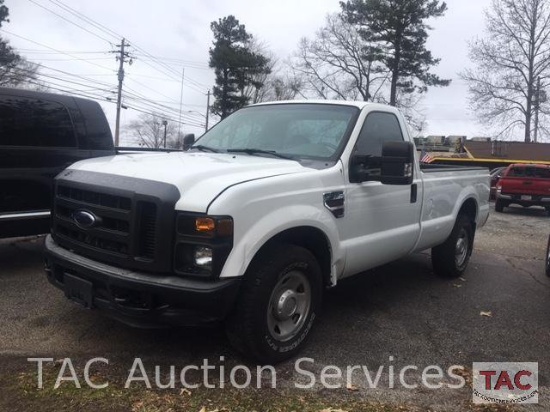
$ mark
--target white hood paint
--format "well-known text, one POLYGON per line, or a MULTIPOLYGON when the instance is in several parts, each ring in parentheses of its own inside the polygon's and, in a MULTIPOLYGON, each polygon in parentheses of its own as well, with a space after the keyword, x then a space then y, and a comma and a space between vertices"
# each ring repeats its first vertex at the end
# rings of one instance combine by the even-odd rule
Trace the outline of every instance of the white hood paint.
POLYGON ((305 168, 295 161, 275 158, 252 156, 244 154, 189 153, 174 152, 170 153, 145 153, 121 155, 90 159, 75 163, 69 169, 94 172, 157 181, 172 184, 179 189, 181 197, 176 206, 176 210, 182 210, 194 212, 205 212, 211 201, 228 187, 244 182, 273 176, 310 171, 315 169, 305 168))

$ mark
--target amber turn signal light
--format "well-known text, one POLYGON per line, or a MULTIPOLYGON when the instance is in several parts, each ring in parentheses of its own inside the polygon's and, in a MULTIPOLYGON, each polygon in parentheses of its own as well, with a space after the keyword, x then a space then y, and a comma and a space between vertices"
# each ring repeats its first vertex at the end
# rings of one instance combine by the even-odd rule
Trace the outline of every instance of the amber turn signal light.
POLYGON ((216 223, 214 219, 205 217, 200 217, 195 219, 195 227, 197 232, 204 233, 214 233, 214 232, 216 228, 216 223))

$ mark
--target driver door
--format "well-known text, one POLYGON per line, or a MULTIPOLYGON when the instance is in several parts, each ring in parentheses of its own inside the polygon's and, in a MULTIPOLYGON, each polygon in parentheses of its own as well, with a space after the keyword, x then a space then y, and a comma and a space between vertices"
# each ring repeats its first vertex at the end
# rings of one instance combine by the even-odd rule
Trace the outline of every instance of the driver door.
MULTIPOLYGON (((405 255, 413 249, 420 231, 421 193, 417 193, 418 187, 422 187, 416 176, 412 185, 384 185, 378 181, 368 181, 351 184, 349 170, 346 179, 346 213, 342 223, 342 236, 346 245, 347 254, 344 276, 349 276, 396 259, 405 255)), ((383 143, 393 141, 404 141, 402 125, 396 115, 389 112, 373 111, 367 115, 355 146, 352 155, 381 156, 383 143)), ((375 165, 368 170, 371 177, 381 172, 375 165)))

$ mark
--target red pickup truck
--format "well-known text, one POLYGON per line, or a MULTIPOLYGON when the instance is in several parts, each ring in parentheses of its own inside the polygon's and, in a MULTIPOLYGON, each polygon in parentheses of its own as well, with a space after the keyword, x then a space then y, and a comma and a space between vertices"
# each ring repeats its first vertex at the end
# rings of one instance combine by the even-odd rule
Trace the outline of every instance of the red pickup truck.
POLYGON ((505 169, 496 187, 496 196, 495 211, 499 212, 503 212, 504 207, 508 207, 511 204, 517 204, 524 207, 537 206, 543 206, 550 215, 550 166, 546 165, 524 164, 512 164, 505 169))

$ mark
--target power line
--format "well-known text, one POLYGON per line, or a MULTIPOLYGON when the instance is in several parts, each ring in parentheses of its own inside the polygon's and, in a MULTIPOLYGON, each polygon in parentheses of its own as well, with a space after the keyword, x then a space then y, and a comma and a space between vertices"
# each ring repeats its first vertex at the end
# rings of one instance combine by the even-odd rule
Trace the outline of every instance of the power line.
MULTIPOLYGON (((141 94, 128 86, 124 89, 129 90, 124 94, 131 96, 136 96, 130 99, 147 104, 149 109, 164 111, 168 110, 175 115, 179 113, 176 108, 167 106, 159 103, 171 103, 174 105, 178 105, 174 99, 167 102, 160 102, 151 100, 141 94)), ((97 80, 87 78, 81 75, 78 75, 43 65, 39 66, 46 70, 50 70, 80 80, 94 84, 96 86, 89 90, 85 90, 85 92, 98 91, 108 93, 112 93, 115 85, 97 81, 97 80), (98 87, 98 85, 104 87, 103 89, 98 87)), ((56 80, 61 82, 84 87, 88 87, 88 84, 84 84, 74 80, 74 79, 69 80, 58 76, 54 76, 50 74, 40 73, 39 76, 46 78, 50 84, 61 87, 65 87, 68 88, 70 86, 54 83, 50 80, 56 80)), ((197 119, 193 119, 192 116, 187 116, 186 123, 196 122, 193 125, 201 126, 196 124, 197 119)), ((76 89, 70 89, 80 92, 84 92, 84 90, 76 89)), ((107 99, 104 96, 100 99, 107 99)), ((138 82, 142 86, 146 86, 139 82, 138 82)), ((29 70, 23 70, 29 72, 29 70)), ((201 107, 201 105, 196 106, 201 107)))
MULTIPOLYGON (((83 91, 79 89, 68 88, 61 85, 57 85, 51 86, 49 83, 45 86, 50 89, 77 96, 82 97, 88 98, 94 100, 98 100, 106 102, 110 102, 104 98, 97 95, 92 95, 87 91, 83 91)), ((31 80, 26 80, 27 83, 35 85, 40 87, 44 87, 44 84, 31 80)))
MULTIPOLYGON (((88 92, 92 91, 96 92, 96 91, 109 93, 110 91, 111 90, 98 88, 97 86, 92 86, 85 84, 64 79, 54 76, 43 74, 39 74, 40 77, 44 77, 47 79, 51 79, 65 83, 74 84, 78 86, 86 87, 90 89, 88 92)), ((67 87, 66 85, 62 85, 55 83, 54 84, 51 80, 47 80, 48 82, 57 86, 63 86, 67 87)), ((32 73, 32 70, 21 69, 20 70, 28 73, 32 73)))
POLYGON ((28 0, 28 1, 45 10, 53 14, 67 22, 74 25, 100 39, 107 42, 107 43, 112 44, 110 41, 103 37, 89 30, 75 22, 74 22, 55 12, 47 7, 44 6, 40 4, 34 0, 28 0))
MULTIPOLYGON (((17 50, 32 54, 56 54, 60 52, 47 51, 40 49, 34 49, 18 48, 17 50)), ((61 53, 82 54, 105 54, 105 51, 64 51, 61 53)))
MULTIPOLYGON (((174 116, 178 116, 178 110, 174 109, 164 106, 152 101, 138 97, 127 96, 125 99, 125 105, 129 101, 135 102, 129 104, 138 104, 150 110, 154 110, 160 114, 158 115, 166 116, 170 115, 174 116)), ((180 122, 183 124, 188 124, 197 126, 201 127, 200 120, 189 117, 184 119, 180 122)))
MULTIPOLYGON (((41 58, 36 59, 39 61, 74 61, 74 58, 59 59, 55 59, 45 58, 47 59, 41 58)), ((89 61, 94 61, 103 60, 103 61, 107 60, 111 60, 112 59, 107 57, 103 57, 101 58, 87 58, 84 60, 89 61)))
MULTIPOLYGON (((98 22, 72 8, 60 0, 47 0, 52 4, 56 6, 65 12, 79 19, 105 35, 117 39, 123 36, 98 22)), ((146 57, 144 63, 153 69, 174 80, 179 82, 179 73, 168 64, 164 60, 154 56, 142 48, 134 44, 134 48, 146 57), (149 57, 150 62, 146 61, 149 57)), ((119 122, 122 94, 122 84, 124 77, 123 65, 125 61, 125 57, 124 46, 125 41, 123 37, 120 53, 120 66, 118 72, 119 85, 118 89, 117 108, 117 119, 115 133, 115 143, 118 139, 119 127, 119 122)), ((30 2, 43 9, 68 22, 102 40, 112 44, 110 40, 73 21, 43 5, 34 0, 29 0, 30 2)), ((99 67, 106 69, 105 67, 91 62, 91 60, 98 60, 101 58, 78 58, 73 55, 61 51, 12 33, 14 35, 38 45, 54 51, 71 57, 72 59, 84 61, 89 64, 93 64, 99 67)), ((201 89, 206 86, 191 78, 188 78, 188 87, 200 93, 205 92, 201 89)), ((170 59, 175 62, 198 65, 203 63, 198 62, 170 59)), ((165 97, 169 97, 136 81, 137 84, 165 97)), ((45 61, 65 61, 62 59, 41 59, 45 61)), ((72 84, 78 84, 76 81, 72 84)))
MULTIPOLYGON (((60 0, 47 0, 80 19, 95 27, 104 33, 116 38, 121 38, 123 36, 79 12, 67 5, 60 0)), ((142 48, 133 43, 134 50, 135 49, 151 59, 152 65, 144 61, 145 64, 169 77, 177 76, 179 82, 179 73, 172 68, 171 67, 142 48), (157 67, 153 66, 153 64, 159 66, 157 67)), ((199 83, 191 79, 192 83, 199 87, 204 86, 199 83)), ((190 86, 193 89, 202 93, 204 91, 190 86)))
MULTIPOLYGON (((53 84, 55 85, 48 84, 47 86, 49 89, 58 91, 75 96, 87 98, 96 101, 100 101, 104 103, 110 103, 115 104, 115 102, 108 100, 101 96, 92 94, 88 91, 66 87, 61 86, 63 85, 53 84)), ((141 113, 152 115, 160 116, 172 122, 179 123, 177 119, 173 117, 164 115, 160 113, 153 111, 150 109, 144 108, 139 105, 130 106, 124 105, 129 109, 134 110, 141 113)), ((42 87, 45 85, 32 80, 26 81, 30 84, 42 87)), ((183 124, 194 127, 205 127, 201 124, 195 124, 187 123, 183 122, 183 124)))
POLYGON ((113 69, 91 62, 84 58, 80 58, 73 55, 72 54, 63 52, 54 48, 35 41, 23 36, 14 33, 10 31, 4 29, 0 29, 0 32, 3 32, 21 39, 32 43, 40 46, 57 52, 61 54, 66 55, 73 58, 75 60, 82 61, 91 65, 93 65, 101 68, 107 70, 111 70, 113 69))
POLYGON ((97 86, 92 86, 85 84, 73 81, 60 78, 53 76, 42 74, 38 75, 41 77, 45 77, 51 79, 52 79, 66 83, 73 84, 84 87, 88 87, 92 89, 90 90, 95 90, 109 93, 110 91, 111 90, 98 88, 97 86))
MULTIPOLYGON (((112 84, 101 82, 94 79, 92 79, 85 77, 87 75, 77 75, 72 73, 57 69, 44 65, 41 64, 40 67, 44 69, 49 70, 63 74, 69 76, 77 78, 82 80, 87 81, 107 87, 111 88, 116 86, 112 84)), ((109 74, 110 77, 113 74, 109 74)))
MULTIPOLYGON (((129 77, 128 80, 138 85, 155 93, 168 99, 172 99, 170 97, 138 81, 129 77)), ((172 100, 172 102, 177 103, 175 100, 172 100)))
MULTIPOLYGON (((162 77, 145 75, 140 73, 132 73, 132 76, 141 78, 152 79, 156 80, 174 82, 181 83, 181 79, 178 80, 171 78, 162 77)), ((140 61, 142 61, 141 58, 140 61)))
MULTIPOLYGON (((83 21, 105 34, 117 38, 124 37, 98 22, 77 11, 59 0, 47 0, 49 1, 66 12, 83 21)), ((179 82, 179 73, 178 73, 161 59, 159 59, 140 47, 134 44, 134 48, 151 59, 151 64, 145 61, 144 63, 155 70, 159 71, 163 74, 175 79, 173 76, 177 73, 177 79, 179 82)), ((46 10, 60 18, 99 38, 112 44, 110 40, 91 31, 81 25, 70 20, 33 0, 28 0, 32 3, 46 10)), ((198 92, 203 93, 202 88, 208 87, 190 78, 187 78, 190 84, 189 87, 198 92)))
POLYGON ((173 58, 160 56, 155 56, 156 59, 161 59, 165 61, 178 62, 178 63, 189 64, 195 64, 199 65, 208 66, 208 64, 201 61, 186 60, 173 58))
MULTIPOLYGON (((125 88, 127 97, 129 96, 135 99, 143 100, 162 108, 173 111, 177 111, 179 114, 179 110, 174 107, 167 106, 160 103, 165 103, 179 106, 179 103, 172 100, 166 101, 151 100, 141 94, 137 91, 127 86, 125 88)), ((202 105, 195 105, 199 107, 202 107, 202 105)))
MULTIPOLYGON (((52 79, 66 83, 74 84, 85 87, 89 87, 91 91, 92 90, 96 90, 106 92, 111 92, 111 90, 98 88, 97 85, 98 84, 108 88, 112 88, 112 85, 95 81, 77 75, 71 75, 78 79, 81 79, 85 81, 89 81, 95 84, 93 87, 79 82, 75 82, 74 80, 69 80, 54 76, 42 73, 37 73, 37 76, 44 77, 48 79, 52 79)), ((63 73, 68 75, 72 74, 62 71, 44 66, 39 66, 45 69, 63 73)), ((25 69, 21 68, 16 69, 28 73, 36 73, 32 70, 25 69)))
MULTIPOLYGON (((142 113, 156 116, 161 117, 172 122, 176 123, 180 123, 177 119, 157 112, 151 112, 150 110, 141 108, 134 106, 126 105, 128 108, 142 113)), ((204 127, 204 124, 200 125, 191 124, 183 122, 181 122, 181 124, 196 127, 204 127)))
POLYGON ((123 36, 115 32, 98 22, 92 19, 81 13, 59 0, 47 0, 53 4, 76 17, 99 30, 105 34, 112 37, 117 40, 123 37, 123 36))

